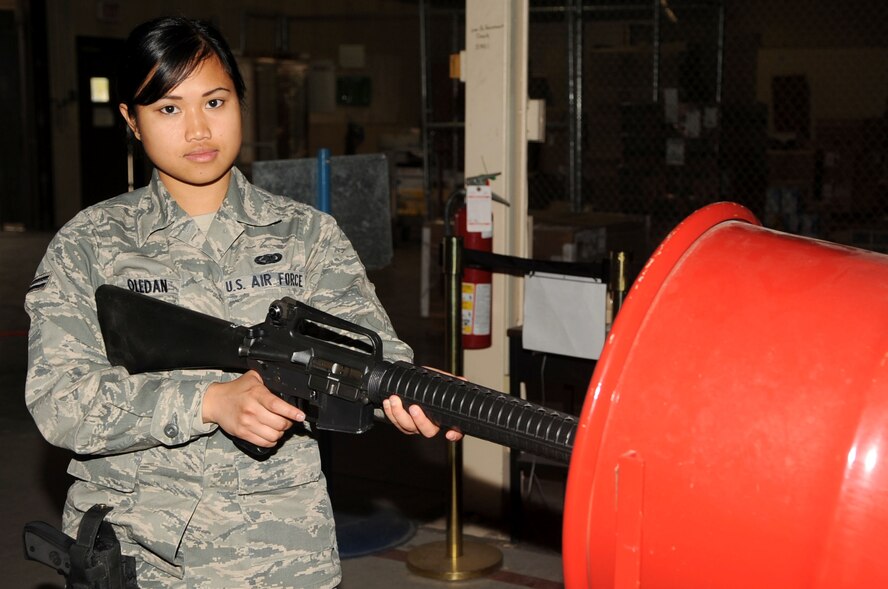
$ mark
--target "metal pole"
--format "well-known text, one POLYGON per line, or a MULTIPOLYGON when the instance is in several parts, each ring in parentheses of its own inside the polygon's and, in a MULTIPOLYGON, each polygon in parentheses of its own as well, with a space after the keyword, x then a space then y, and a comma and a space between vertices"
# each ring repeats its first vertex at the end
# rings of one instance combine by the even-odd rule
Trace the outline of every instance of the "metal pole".
POLYGON ((431 206, 432 200, 430 192, 430 185, 429 168, 430 164, 429 147, 430 143, 428 127, 429 117, 428 86, 429 82, 428 67, 428 46, 426 0, 419 1, 420 41, 421 83, 421 146, 423 162, 423 193, 426 204, 426 219, 432 219, 433 210, 431 206))
POLYGON ((722 100, 724 47, 725 35, 725 11, 724 4, 720 4, 718 8, 718 27, 717 50, 716 79, 716 83, 715 102, 720 105, 722 100))
POLYGON ((660 82, 659 78, 660 70, 660 0, 652 0, 653 8, 653 37, 652 41, 653 49, 653 54, 652 59, 653 63, 652 80, 652 101, 656 104, 659 100, 659 88, 660 82))
MULTIPOLYGON (((453 375, 463 375, 463 358, 461 342, 461 290, 462 238, 450 235, 444 237, 445 257, 449 262, 446 266, 445 286, 448 297, 447 328, 446 339, 447 367, 453 375)), ((447 522, 446 556, 453 561, 459 558, 463 553, 461 523, 462 501, 462 442, 448 442, 448 464, 450 468, 450 498, 447 522)))
POLYGON ((317 158, 317 209, 323 212, 330 213, 331 209, 330 184, 330 150, 326 148, 319 148, 317 158))
POLYGON ((578 80, 576 72, 578 67, 577 43, 575 21, 577 17, 574 7, 575 0, 568 0, 566 15, 566 21, 568 41, 568 118, 568 193, 572 211, 577 212, 575 206, 578 200, 577 175, 576 171, 579 166, 579 151, 580 147, 577 142, 578 133, 577 129, 579 122, 577 115, 577 106, 580 101, 578 95, 581 91, 577 84, 578 80))
POLYGON ((581 212, 584 204, 583 199, 583 103, 584 75, 583 57, 584 49, 584 35, 583 0, 576 0, 576 17, 574 25, 576 30, 575 35, 576 67, 576 102, 575 107, 576 127, 575 131, 576 135, 575 142, 576 147, 575 190, 572 211, 581 212))
POLYGON ((610 253, 610 287, 613 299, 612 311, 615 318, 622 305, 627 290, 626 277, 626 266, 628 261, 628 257, 625 251, 619 251, 610 253))
MULTIPOLYGON (((502 563, 502 554, 497 548, 476 542, 463 543, 461 515, 462 497, 462 441, 448 442, 448 461, 450 469, 450 500, 447 519, 446 541, 429 543, 412 549, 407 556, 407 566, 410 571, 421 576, 447 581, 460 581, 487 575, 498 569, 502 563)), ((446 342, 447 363, 451 373, 461 376, 463 369, 461 339, 461 299, 462 239, 454 236, 448 231, 443 240, 445 283, 445 291, 447 295, 446 342)))

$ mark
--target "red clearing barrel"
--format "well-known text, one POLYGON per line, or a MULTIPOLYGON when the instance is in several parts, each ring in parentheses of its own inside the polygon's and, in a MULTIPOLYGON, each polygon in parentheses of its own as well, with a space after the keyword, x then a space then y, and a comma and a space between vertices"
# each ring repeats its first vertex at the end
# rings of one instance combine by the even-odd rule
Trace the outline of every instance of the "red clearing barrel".
POLYGON ((888 256, 764 229, 745 207, 721 202, 694 213, 668 236, 641 271, 610 333, 588 390, 572 455, 564 515, 563 547, 566 589, 595 588, 767 589, 888 588, 888 256))

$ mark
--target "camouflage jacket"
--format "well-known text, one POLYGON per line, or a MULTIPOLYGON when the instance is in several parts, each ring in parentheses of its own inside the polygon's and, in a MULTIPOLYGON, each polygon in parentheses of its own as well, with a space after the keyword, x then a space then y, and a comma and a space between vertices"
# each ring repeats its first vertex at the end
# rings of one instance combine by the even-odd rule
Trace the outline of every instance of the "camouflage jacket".
MULTIPOLYGON (((83 210, 60 230, 50 244, 25 300, 31 320, 26 403, 41 433, 51 443, 75 452, 68 471, 77 479, 68 497, 81 512, 100 499, 115 506, 108 519, 125 530, 123 541, 142 546, 168 563, 175 562, 176 550, 202 492, 207 441, 229 444, 240 493, 291 487, 321 477, 316 445, 310 437, 298 434, 286 441, 271 459, 259 462, 243 455, 214 426, 201 423, 201 401, 209 383, 238 376, 212 371, 181 371, 132 375, 108 364, 95 312, 94 291, 101 284, 114 284, 240 324, 251 325, 263 321, 269 302, 286 295, 373 329, 381 335, 387 360, 411 360, 411 348, 398 340, 355 251, 330 215, 253 186, 234 168, 226 197, 206 235, 169 195, 155 172, 150 185, 83 210)), ((298 507, 308 513, 312 505, 298 507)))

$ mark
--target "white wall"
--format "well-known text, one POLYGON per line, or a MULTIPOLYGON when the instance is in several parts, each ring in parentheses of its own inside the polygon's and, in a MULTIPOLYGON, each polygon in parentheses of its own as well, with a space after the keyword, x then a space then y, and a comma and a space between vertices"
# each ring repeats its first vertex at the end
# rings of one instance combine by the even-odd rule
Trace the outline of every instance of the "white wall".
MULTIPOLYGON (((497 172, 501 174, 491 183, 493 191, 510 202, 510 207, 494 203, 494 252, 527 257, 528 253, 526 164, 527 152, 526 125, 528 50, 528 6, 525 0, 492 0, 485 2, 468 2, 466 16, 466 126, 465 177, 497 172)), ((466 350, 464 357, 464 373, 470 380, 497 390, 508 390, 508 354, 507 329, 521 323, 521 279, 495 273, 493 283, 492 324, 493 343, 489 349, 466 350)), ((491 515, 501 514, 502 489, 508 486, 508 449, 468 437, 464 460, 466 508, 491 515)))

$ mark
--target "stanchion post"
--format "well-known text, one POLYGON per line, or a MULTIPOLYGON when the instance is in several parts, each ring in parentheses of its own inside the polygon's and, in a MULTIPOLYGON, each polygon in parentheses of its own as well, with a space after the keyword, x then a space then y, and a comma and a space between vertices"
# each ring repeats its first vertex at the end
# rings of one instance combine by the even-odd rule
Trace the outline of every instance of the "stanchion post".
MULTIPOLYGON (((448 297, 446 319, 447 323, 445 339, 446 343, 446 361, 449 372, 460 377, 463 373, 463 358, 461 342, 461 296, 462 238, 453 236, 445 236, 443 243, 445 255, 445 288, 448 297)), ((462 441, 448 442, 448 464, 450 468, 450 498, 447 517, 447 558, 456 559, 462 554, 462 535, 461 524, 462 502, 462 441)))
MULTIPOLYGON (((448 442, 448 460, 450 479, 450 498, 447 517, 446 541, 429 543, 412 549, 407 556, 407 566, 410 571, 421 576, 448 581, 459 581, 485 576, 497 570, 502 565, 502 554, 499 549, 478 542, 463 542, 461 517, 462 503, 462 441, 448 442)), ((445 282, 445 291, 447 295, 446 320, 446 350, 448 370, 455 375, 462 375, 463 369, 461 339, 461 301, 462 239, 448 234, 443 239, 445 282)))
POLYGON ((626 279, 626 266, 628 259, 626 251, 610 252, 610 288, 613 299, 613 316, 615 317, 619 310, 622 306, 627 288, 626 279))

